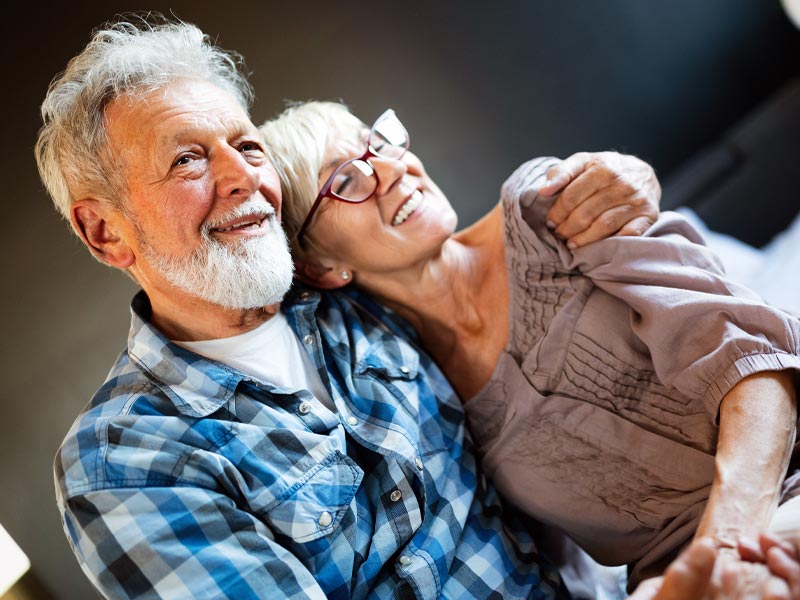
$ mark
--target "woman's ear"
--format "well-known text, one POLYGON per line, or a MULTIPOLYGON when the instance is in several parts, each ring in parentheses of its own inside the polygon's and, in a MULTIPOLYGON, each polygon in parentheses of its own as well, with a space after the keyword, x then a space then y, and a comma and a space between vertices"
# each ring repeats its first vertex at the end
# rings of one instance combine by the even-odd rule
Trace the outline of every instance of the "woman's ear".
POLYGON ((71 207, 70 217, 73 227, 90 252, 100 261, 110 266, 125 270, 129 268, 135 261, 135 254, 123 237, 120 230, 121 216, 105 202, 92 198, 86 198, 75 201, 71 207))
POLYGON ((303 282, 321 289, 336 289, 346 285, 352 280, 352 273, 350 270, 338 267, 333 264, 327 264, 326 259, 310 258, 300 258, 295 260, 295 275, 303 282))

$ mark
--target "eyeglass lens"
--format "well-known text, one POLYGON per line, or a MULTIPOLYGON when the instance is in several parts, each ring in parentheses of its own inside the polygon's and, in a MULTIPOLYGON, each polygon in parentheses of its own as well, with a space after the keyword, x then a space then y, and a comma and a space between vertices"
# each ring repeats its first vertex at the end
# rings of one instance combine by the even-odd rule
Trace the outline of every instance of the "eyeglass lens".
MULTIPOLYGON (((331 191, 342 199, 355 202, 360 202, 368 198, 374 192, 377 185, 373 167, 367 161, 359 159, 345 163, 336 173, 331 184, 331 191)), ((368 142, 370 151, 379 157, 393 159, 400 159, 408 149, 409 141, 408 133, 393 112, 388 112, 376 122, 371 131, 368 142)))
POLYGON ((408 147, 409 141, 408 133, 402 124, 392 112, 385 115, 376 122, 371 132, 369 142, 372 151, 381 156, 387 158, 398 158, 404 154, 408 147))
POLYGON ((355 160, 344 164, 337 172, 334 176, 331 186, 331 191, 340 197, 350 201, 359 202, 364 200, 370 196, 375 190, 378 181, 373 177, 374 169, 366 161, 360 160, 355 160))

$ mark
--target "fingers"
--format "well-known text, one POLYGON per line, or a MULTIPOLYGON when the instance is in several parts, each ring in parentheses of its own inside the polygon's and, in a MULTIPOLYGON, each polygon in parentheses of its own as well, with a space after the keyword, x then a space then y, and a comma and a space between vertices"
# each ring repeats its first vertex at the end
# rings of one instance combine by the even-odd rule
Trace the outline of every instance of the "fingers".
POLYGON ((764 585, 761 596, 765 600, 800 600, 800 562, 796 548, 789 542, 771 534, 761 534, 758 541, 747 538, 741 539, 739 543, 739 552, 742 558, 747 561, 765 563, 772 576, 764 585))
POLYGON ((618 233, 626 235, 640 235, 657 219, 660 188, 651 167, 635 157, 620 155, 616 153, 580 153, 570 157, 549 171, 550 183, 540 188, 540 193, 547 195, 560 194, 547 215, 548 225, 552 227, 556 235, 566 240, 571 248, 576 248, 618 233))
POLYGON ((656 595, 658 594, 663 578, 664 577, 657 577, 644 580, 637 587, 633 594, 629 596, 627 600, 656 600, 656 595))
POLYGON ((643 216, 634 218, 627 222, 617 233, 617 235, 630 236, 639 236, 645 233, 655 221, 657 217, 643 216))
POLYGON ((794 545, 788 541, 773 534, 763 533, 759 537, 759 541, 761 549, 765 554, 771 547, 778 547, 782 549, 787 556, 795 560, 800 560, 800 555, 794 545))
POLYGON ((574 249, 605 238, 615 234, 620 235, 641 235, 652 225, 654 218, 646 216, 639 217, 637 209, 629 205, 622 205, 607 210, 594 218, 586 229, 574 234, 568 233, 564 236, 567 240, 567 244, 570 249, 574 249))
MULTIPOLYGON (((601 208, 605 205, 618 205, 624 201, 618 197, 622 189, 610 190, 612 186, 619 183, 614 173, 607 169, 590 162, 585 165, 583 170, 571 177, 568 183, 560 190, 560 194, 555 203, 548 212, 548 220, 558 227, 562 225, 572 216, 574 211, 580 207, 583 212, 578 212, 576 216, 582 216, 588 213, 597 212, 597 207, 593 210, 589 207, 582 206, 590 199, 594 199, 593 203, 601 208), (602 194, 607 189, 609 193, 602 194)), ((540 189, 540 193, 544 194, 544 189, 540 189)))
POLYGON ((687 600, 703 598, 710 584, 716 558, 716 553, 712 542, 707 539, 700 539, 689 546, 666 570, 659 590, 653 600, 687 600))
POLYGON ((742 559, 751 562, 758 562, 763 563, 766 561, 765 552, 766 552, 758 542, 750 538, 741 538, 738 542, 738 552, 742 559))
POLYGON ((798 597, 793 595, 788 583, 782 579, 775 577, 771 577, 765 584, 761 596, 762 600, 791 600, 798 597))
POLYGON ((800 563, 789 555, 781 546, 773 546, 766 552, 766 560, 769 571, 786 582, 787 595, 783 596, 775 596, 778 598, 791 598, 795 599, 800 598, 800 563))
POLYGON ((552 196, 558 193, 567 185, 581 174, 586 168, 590 160, 591 155, 585 152, 581 152, 572 155, 558 164, 550 168, 547 173, 547 180, 544 186, 540 187, 540 193, 546 196, 552 196))

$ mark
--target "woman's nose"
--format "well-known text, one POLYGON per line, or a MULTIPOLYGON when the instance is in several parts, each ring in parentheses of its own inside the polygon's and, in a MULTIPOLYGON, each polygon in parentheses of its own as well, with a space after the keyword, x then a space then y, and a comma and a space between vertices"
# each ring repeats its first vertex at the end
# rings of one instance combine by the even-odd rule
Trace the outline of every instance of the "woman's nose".
POLYGON ((368 159, 376 173, 378 178, 378 186, 375 192, 379 195, 386 194, 407 172, 407 164, 401 159, 392 159, 375 156, 368 159))
POLYGON ((240 151, 233 147, 218 149, 211 161, 218 194, 223 197, 238 195, 250 196, 259 188, 259 170, 247 161, 240 151))

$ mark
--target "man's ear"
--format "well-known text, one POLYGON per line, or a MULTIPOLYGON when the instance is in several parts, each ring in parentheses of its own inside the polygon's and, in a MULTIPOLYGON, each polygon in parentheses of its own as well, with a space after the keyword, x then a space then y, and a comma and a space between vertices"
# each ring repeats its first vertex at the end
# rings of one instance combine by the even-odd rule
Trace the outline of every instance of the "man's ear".
POLYGON ((324 259, 312 258, 308 259, 304 258, 295 259, 295 275, 303 282, 321 289, 336 289, 344 286, 350 282, 352 278, 352 273, 348 270, 340 268, 333 264, 328 264, 324 259), (342 277, 342 272, 347 272, 347 278, 342 277))
POLYGON ((135 255, 121 234, 120 227, 122 218, 119 212, 110 207, 108 203, 94 198, 86 198, 75 201, 71 206, 70 217, 73 227, 81 239, 93 255, 100 261, 108 265, 124 270, 128 269, 135 261, 135 255))

